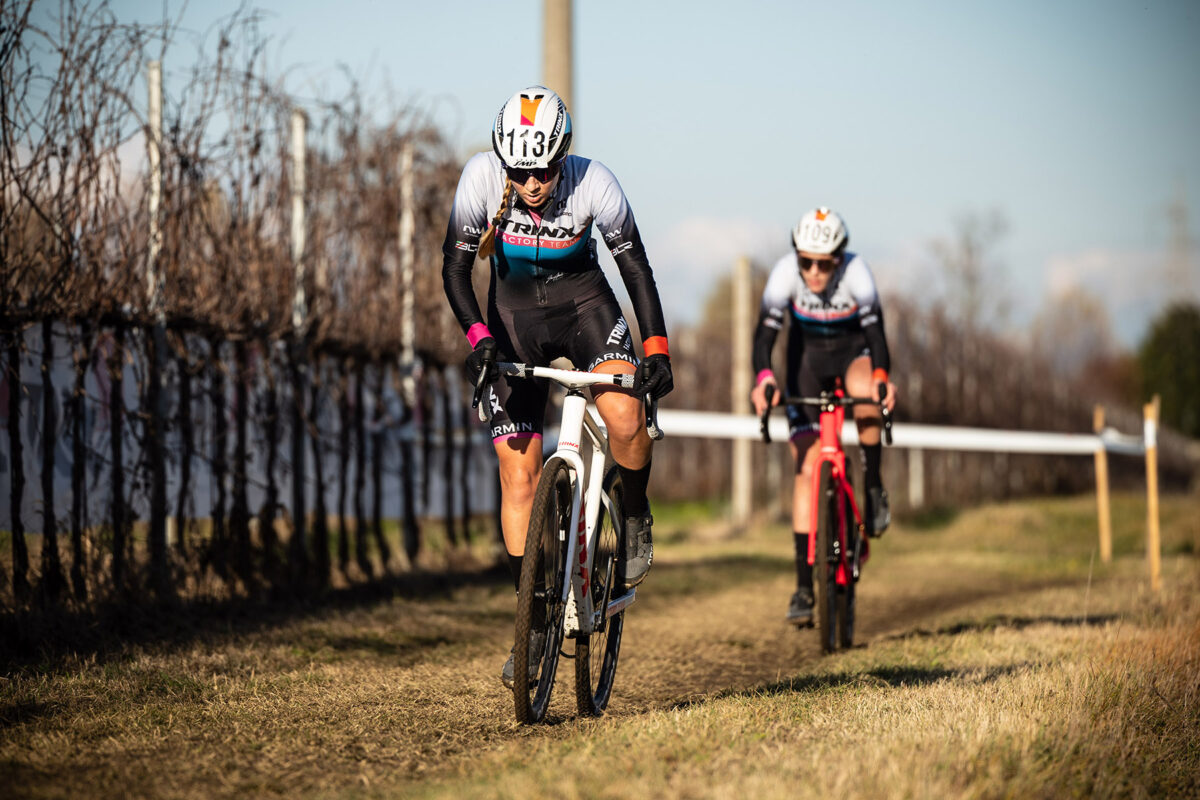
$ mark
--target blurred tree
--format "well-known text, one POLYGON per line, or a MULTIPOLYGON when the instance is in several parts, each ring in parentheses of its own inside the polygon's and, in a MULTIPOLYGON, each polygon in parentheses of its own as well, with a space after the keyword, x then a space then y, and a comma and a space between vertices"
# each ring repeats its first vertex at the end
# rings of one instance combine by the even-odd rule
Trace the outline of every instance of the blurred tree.
POLYGON ((1010 302, 1003 283, 1004 270, 993 262, 992 254, 995 245, 1008 230, 1008 222, 1001 211, 992 210, 984 213, 968 213, 958 218, 953 225, 955 229, 951 237, 933 242, 932 249, 939 263, 945 286, 945 304, 952 319, 967 329, 994 330, 1002 326, 1007 318, 1010 302))
POLYGON ((1139 402, 1141 386, 1137 354, 1129 351, 1121 351, 1114 353, 1106 353, 1095 356, 1083 365, 1076 380, 1080 391, 1085 398, 1098 402, 1114 403, 1135 408, 1139 402))
POLYGON ((1162 397, 1161 418, 1163 423, 1171 426, 1192 437, 1200 436, 1200 306, 1190 303, 1182 303, 1168 307, 1165 312, 1152 323, 1150 330, 1140 347, 1138 359, 1141 372, 1142 396, 1148 400, 1155 392, 1162 397))
POLYGON ((1047 297, 1032 324, 1030 331, 1031 346, 1035 355, 1044 360, 1059 374, 1065 377, 1073 377, 1081 374, 1086 365, 1111 355, 1115 349, 1110 319, 1103 303, 1094 293, 1076 286, 1047 297))

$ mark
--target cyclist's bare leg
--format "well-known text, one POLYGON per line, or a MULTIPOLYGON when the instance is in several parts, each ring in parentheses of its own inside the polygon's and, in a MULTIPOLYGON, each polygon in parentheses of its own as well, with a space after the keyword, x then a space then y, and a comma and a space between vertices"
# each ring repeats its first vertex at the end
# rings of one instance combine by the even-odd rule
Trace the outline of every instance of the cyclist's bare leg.
MULTIPOLYGON (((882 419, 878 406, 866 404, 853 406, 853 414, 861 445, 876 445, 880 443, 882 419)), ((850 396, 871 398, 872 394, 871 380, 873 375, 869 356, 860 356, 853 361, 847 370, 845 381, 847 392, 850 396)))
POLYGON ((795 552, 797 590, 791 599, 786 619, 790 623, 800 625, 810 624, 812 616, 812 570, 807 561, 809 537, 815 526, 811 520, 812 504, 812 475, 819 460, 820 449, 818 437, 811 433, 802 433, 791 438, 789 443, 796 469, 793 490, 793 541, 795 552))
MULTIPOLYGON (((868 519, 869 531, 873 535, 879 535, 887 529, 890 519, 886 493, 883 489, 880 474, 882 416, 880 408, 875 405, 865 404, 853 406, 853 411, 862 450, 866 485, 866 515, 868 519)), ((868 356, 861 356, 853 361, 847 371, 845 381, 849 395, 860 397, 874 397, 872 367, 868 356)), ((895 402, 895 386, 889 382, 887 401, 889 406, 895 402)))
POLYGON ((801 433, 791 438, 789 444, 796 467, 793 492, 793 532, 811 532, 812 523, 811 512, 812 475, 819 458, 820 450, 818 438, 815 434, 801 433))
MULTIPOLYGON (((607 387, 593 387, 593 395, 599 412, 606 426, 610 452, 620 472, 622 481, 624 514, 626 521, 624 547, 625 552, 624 583, 626 588, 635 587, 644 579, 651 565, 653 553, 650 518, 646 490, 650 471, 651 441, 645 429, 642 400, 625 391, 607 387)), ((620 361, 609 361, 598 366, 594 371, 612 374, 627 374, 635 371, 634 365, 620 361)))
MULTIPOLYGON (((626 391, 613 387, 593 387, 592 391, 598 411, 606 426, 610 452, 614 460, 623 467, 634 470, 642 469, 649 462, 651 453, 651 440, 646 432, 642 415, 642 401, 626 391)), ((624 361, 612 360, 598 365, 593 372, 609 374, 627 374, 635 372, 635 366, 624 361)))
POLYGON ((523 555, 527 530, 534 496, 542 465, 542 438, 512 438, 495 442, 494 446, 498 457, 501 488, 501 526, 507 552, 515 556, 523 555))

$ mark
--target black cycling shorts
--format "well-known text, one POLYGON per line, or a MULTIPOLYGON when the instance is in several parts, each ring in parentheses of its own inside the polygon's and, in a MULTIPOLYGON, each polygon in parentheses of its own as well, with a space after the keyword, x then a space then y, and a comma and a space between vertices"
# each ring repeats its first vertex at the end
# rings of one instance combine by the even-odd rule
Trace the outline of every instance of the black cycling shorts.
MULTIPOLYGON (((568 358, 578 370, 592 371, 607 361, 623 361, 636 367, 638 361, 633 348, 632 337, 614 294, 600 270, 581 273, 563 273, 554 283, 570 282, 577 291, 562 292, 563 286, 555 286, 555 295, 569 298, 555 303, 520 309, 501 308, 489 297, 488 327, 497 342, 500 360, 543 366, 560 357, 568 358)), ((502 377, 491 386, 487 400, 492 403, 493 415, 491 433, 494 441, 542 436, 549 383, 546 379, 502 377)))
MULTIPOLYGON (((836 378, 844 378, 852 362, 862 356, 870 356, 870 350, 862 333, 856 332, 847 336, 827 337, 801 336, 794 325, 789 331, 787 364, 794 365, 799 350, 799 368, 789 368, 787 378, 787 395, 813 397, 831 386, 836 378)), ((815 406, 787 406, 786 411, 789 423, 789 435, 792 439, 801 434, 814 434, 819 432, 820 409, 815 406)))

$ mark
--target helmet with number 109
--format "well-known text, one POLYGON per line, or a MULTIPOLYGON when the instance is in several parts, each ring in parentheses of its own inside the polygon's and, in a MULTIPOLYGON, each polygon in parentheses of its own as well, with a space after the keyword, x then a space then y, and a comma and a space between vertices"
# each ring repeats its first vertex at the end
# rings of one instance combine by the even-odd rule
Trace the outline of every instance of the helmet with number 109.
POLYGON ((516 93, 504 104, 497 115, 492 134, 493 149, 508 168, 523 169, 547 168, 562 160, 567 154, 572 138, 571 118, 561 98, 553 91, 541 86, 532 86, 516 93))
POLYGON ((848 242, 848 229, 840 216, 826 207, 821 207, 811 211, 804 215, 793 231, 793 243, 797 250, 819 255, 830 255, 842 251, 848 242))

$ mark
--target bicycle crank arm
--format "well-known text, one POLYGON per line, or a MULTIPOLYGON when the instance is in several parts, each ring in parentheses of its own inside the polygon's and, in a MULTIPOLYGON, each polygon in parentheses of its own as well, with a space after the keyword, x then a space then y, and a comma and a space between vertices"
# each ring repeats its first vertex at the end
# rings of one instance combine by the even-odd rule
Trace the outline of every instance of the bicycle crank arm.
POLYGON ((610 600, 606 610, 606 618, 610 618, 623 611, 628 607, 633 604, 636 598, 636 589, 630 589, 616 598, 610 600))

